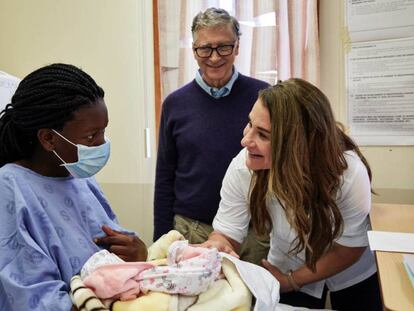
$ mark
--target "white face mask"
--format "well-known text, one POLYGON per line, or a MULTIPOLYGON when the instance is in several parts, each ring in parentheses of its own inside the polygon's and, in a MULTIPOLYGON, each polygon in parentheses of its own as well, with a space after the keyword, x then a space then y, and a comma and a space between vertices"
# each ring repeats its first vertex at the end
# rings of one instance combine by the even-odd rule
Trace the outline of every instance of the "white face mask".
POLYGON ((55 150, 52 152, 64 163, 60 165, 65 167, 73 177, 78 178, 85 178, 93 176, 97 173, 104 167, 108 160, 110 155, 110 142, 105 136, 105 143, 98 146, 89 147, 81 144, 75 144, 70 141, 62 135, 56 131, 52 129, 52 130, 66 141, 71 144, 77 147, 78 161, 71 163, 67 163, 57 154, 55 150))

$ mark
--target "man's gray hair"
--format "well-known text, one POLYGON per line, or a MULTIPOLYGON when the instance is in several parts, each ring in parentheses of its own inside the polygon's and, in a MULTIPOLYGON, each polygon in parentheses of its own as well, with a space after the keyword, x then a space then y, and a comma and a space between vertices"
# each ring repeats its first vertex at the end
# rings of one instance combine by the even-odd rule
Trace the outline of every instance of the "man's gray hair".
POLYGON ((200 28, 214 28, 225 25, 232 25, 233 31, 239 40, 241 35, 239 23, 236 18, 232 16, 224 9, 212 7, 203 12, 200 12, 194 17, 191 28, 193 39, 200 28))

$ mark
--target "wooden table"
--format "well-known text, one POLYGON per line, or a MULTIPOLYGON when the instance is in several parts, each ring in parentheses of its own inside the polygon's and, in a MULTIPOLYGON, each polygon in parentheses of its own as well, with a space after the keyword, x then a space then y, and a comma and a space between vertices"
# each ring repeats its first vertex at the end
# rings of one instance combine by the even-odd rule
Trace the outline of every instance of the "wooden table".
MULTIPOLYGON (((385 310, 402 311, 414 310, 414 289, 405 270, 403 263, 403 257, 402 253, 375 251, 382 297, 385 310)), ((414 205, 384 204, 373 204, 370 215, 372 230, 379 231, 386 231, 397 232, 414 233, 414 205)))

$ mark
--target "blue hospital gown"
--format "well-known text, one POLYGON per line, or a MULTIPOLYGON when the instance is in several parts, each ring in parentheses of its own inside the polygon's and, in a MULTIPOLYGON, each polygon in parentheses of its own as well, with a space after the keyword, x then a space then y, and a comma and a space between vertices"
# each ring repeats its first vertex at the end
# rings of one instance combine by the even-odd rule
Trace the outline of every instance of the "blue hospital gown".
POLYGON ((70 280, 73 275, 78 274, 82 266, 91 255, 101 249, 93 241, 93 237, 104 236, 100 226, 107 224, 116 230, 126 231, 118 225, 115 216, 94 178, 76 179, 72 177, 58 178, 42 176, 30 170, 14 164, 7 164, 0 169, 0 310, 70 310, 72 303, 68 293, 70 280))

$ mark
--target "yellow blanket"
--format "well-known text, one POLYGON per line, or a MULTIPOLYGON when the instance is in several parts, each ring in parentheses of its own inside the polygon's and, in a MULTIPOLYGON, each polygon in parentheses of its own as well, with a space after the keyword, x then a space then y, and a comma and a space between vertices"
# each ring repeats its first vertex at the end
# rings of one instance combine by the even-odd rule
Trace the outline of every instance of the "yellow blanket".
MULTIPOLYGON (((130 301, 119 301, 111 302, 99 300, 90 289, 85 288, 79 276, 73 276, 71 283, 71 295, 74 303, 80 311, 85 310, 141 311, 182 311, 186 310, 193 311, 211 310, 224 311, 247 311, 251 309, 252 295, 240 277, 233 263, 223 257, 222 267, 224 278, 216 281, 211 285, 207 291, 197 296, 190 297, 179 295, 173 295, 156 292, 148 292, 147 294, 130 301)), ((185 239, 179 232, 172 230, 168 234, 164 235, 151 246, 148 250, 148 261, 160 265, 166 265, 166 258, 169 245, 175 241, 185 239)))

